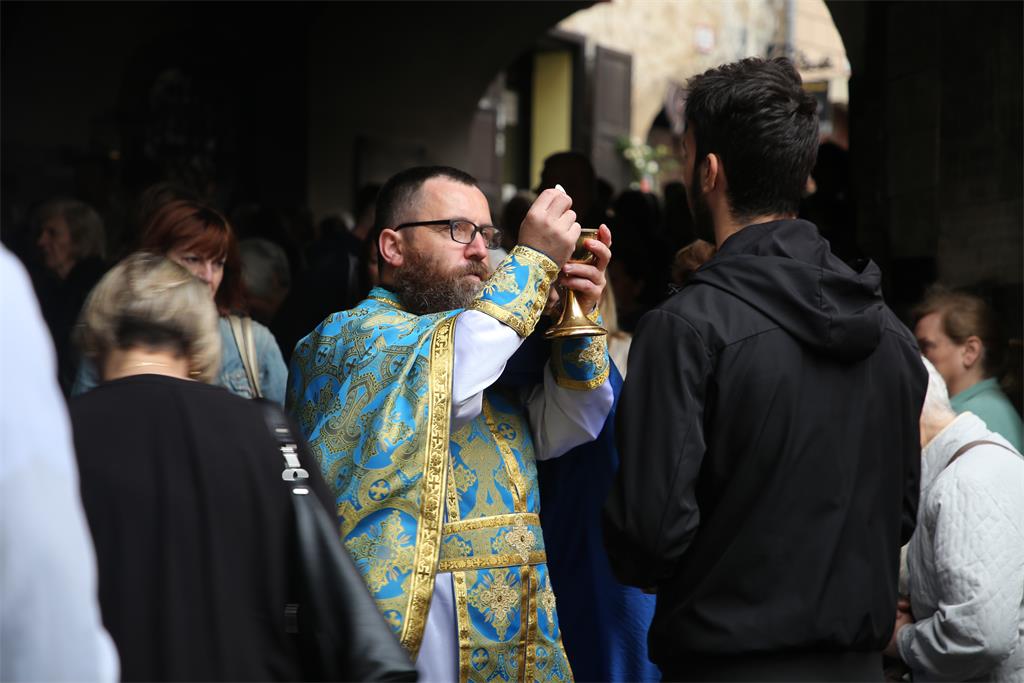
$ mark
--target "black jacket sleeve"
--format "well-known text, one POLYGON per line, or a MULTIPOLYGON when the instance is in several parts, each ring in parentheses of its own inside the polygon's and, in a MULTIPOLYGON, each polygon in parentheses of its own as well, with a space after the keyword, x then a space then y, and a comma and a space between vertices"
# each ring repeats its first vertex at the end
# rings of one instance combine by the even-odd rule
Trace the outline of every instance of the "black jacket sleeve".
MULTIPOLYGON (((915 531, 920 492, 921 451, 919 440, 913 437, 903 448, 904 475, 903 488, 903 500, 900 545, 906 545, 915 531)), ((911 403, 910 419, 914 421, 914 416, 920 415, 927 389, 928 377, 927 372, 919 356, 910 358, 909 399, 911 403)), ((912 423, 906 432, 914 437, 918 436, 919 420, 916 424, 912 423)))
POLYGON ((604 539, 613 571, 621 582, 650 589, 667 577, 694 538, 700 518, 694 489, 705 450, 703 423, 705 397, 711 365, 709 354, 699 334, 684 318, 656 309, 642 318, 631 347, 628 376, 618 406, 616 428, 621 467, 604 510, 604 539))

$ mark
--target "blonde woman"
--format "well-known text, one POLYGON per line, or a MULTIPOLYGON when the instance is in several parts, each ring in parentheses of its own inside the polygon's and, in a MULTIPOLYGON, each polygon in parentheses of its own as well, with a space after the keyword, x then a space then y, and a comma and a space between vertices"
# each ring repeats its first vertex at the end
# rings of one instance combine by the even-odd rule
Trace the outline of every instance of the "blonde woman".
MULTIPOLYGON (((246 308, 237 238, 232 227, 220 213, 201 203, 182 200, 162 204, 151 216, 139 240, 140 250, 162 254, 185 268, 207 286, 207 297, 213 300, 219 313, 218 327, 221 347, 219 372, 215 370, 213 382, 244 398, 262 396, 283 405, 287 370, 276 340, 267 328, 242 314, 246 308), (251 334, 244 333, 247 326, 251 334), (248 335, 250 343, 244 342, 248 335)), ((82 394, 93 388, 98 381, 98 369, 86 360, 81 365, 72 391, 73 395, 82 394)))
MULTIPOLYGON (((265 425, 260 406, 209 384, 218 377, 222 344, 211 288, 167 257, 141 252, 129 256, 106 275, 91 293, 83 312, 79 343, 103 380, 92 392, 71 399, 70 410, 79 465, 82 500, 96 546, 101 614, 121 656, 122 680, 297 680, 302 674, 285 630, 284 611, 293 582, 288 560, 292 534, 290 490, 281 480, 282 460, 276 444, 265 425)), ((302 457, 312 487, 324 502, 329 500, 315 464, 302 457)))

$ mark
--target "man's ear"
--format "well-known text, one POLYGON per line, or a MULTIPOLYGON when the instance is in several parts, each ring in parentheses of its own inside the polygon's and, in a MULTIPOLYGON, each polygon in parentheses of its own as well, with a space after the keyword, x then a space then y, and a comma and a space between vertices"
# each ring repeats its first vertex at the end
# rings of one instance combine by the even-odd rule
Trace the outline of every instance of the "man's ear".
POLYGON ((965 368, 970 369, 982 360, 984 353, 984 347, 979 337, 970 335, 964 343, 962 351, 962 361, 965 368))
POLYGON ((378 244, 381 257, 383 261, 383 265, 395 268, 402 266, 404 262, 404 251, 407 247, 402 238, 397 231, 390 229, 383 229, 378 238, 378 244))
POLYGON ((702 189, 705 194, 709 193, 717 189, 724 189, 725 176, 720 157, 716 154, 710 152, 705 158, 701 168, 701 185, 702 189))

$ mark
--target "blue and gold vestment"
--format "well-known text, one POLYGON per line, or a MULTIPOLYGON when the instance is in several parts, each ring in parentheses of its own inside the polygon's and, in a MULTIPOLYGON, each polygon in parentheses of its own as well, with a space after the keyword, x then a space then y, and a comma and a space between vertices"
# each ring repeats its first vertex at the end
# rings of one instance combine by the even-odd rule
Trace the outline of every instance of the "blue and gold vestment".
MULTIPOLYGON (((533 443, 525 410, 518 396, 491 389, 484 392, 482 413, 452 434, 450 430, 454 327, 460 310, 417 316, 403 310, 394 294, 377 287, 356 308, 330 316, 296 346, 289 379, 288 405, 307 438, 336 497, 341 536, 384 616, 414 659, 419 651, 437 572, 452 572, 456 602, 460 677, 464 681, 528 681, 571 680, 572 676, 562 647, 539 522, 539 501, 533 443)), ((516 247, 491 275, 471 308, 488 314, 526 337, 537 323, 558 268, 550 259, 526 247, 516 247)), ((550 369, 561 386, 583 390, 601 385, 610 368, 604 338, 555 342, 550 369)))

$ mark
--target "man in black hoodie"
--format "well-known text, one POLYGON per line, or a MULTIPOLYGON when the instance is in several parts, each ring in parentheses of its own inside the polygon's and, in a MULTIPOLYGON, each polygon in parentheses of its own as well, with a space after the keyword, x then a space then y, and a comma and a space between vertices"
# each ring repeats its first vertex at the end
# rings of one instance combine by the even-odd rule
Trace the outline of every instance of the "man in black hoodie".
POLYGON ((794 218, 818 145, 816 106, 789 60, 747 59, 700 74, 690 82, 684 143, 684 180, 698 233, 718 246, 717 255, 694 274, 683 289, 640 320, 630 355, 630 374, 619 403, 617 425, 621 468, 605 510, 605 541, 614 570, 623 582, 657 591, 657 610, 649 635, 649 652, 669 680, 882 680, 880 652, 888 642, 894 624, 899 550, 913 532, 917 505, 920 456, 918 421, 928 380, 913 337, 885 305, 880 294, 880 271, 870 262, 857 272, 835 257, 813 224, 794 218))

